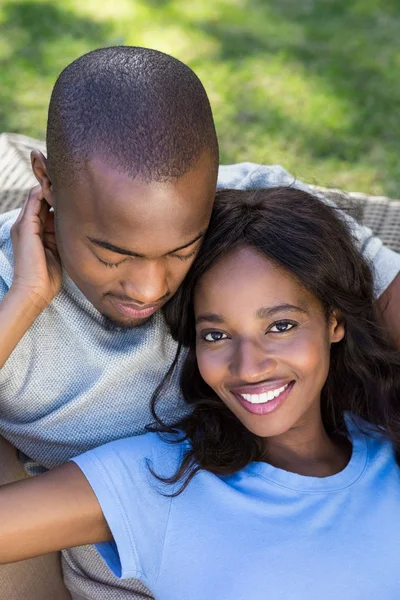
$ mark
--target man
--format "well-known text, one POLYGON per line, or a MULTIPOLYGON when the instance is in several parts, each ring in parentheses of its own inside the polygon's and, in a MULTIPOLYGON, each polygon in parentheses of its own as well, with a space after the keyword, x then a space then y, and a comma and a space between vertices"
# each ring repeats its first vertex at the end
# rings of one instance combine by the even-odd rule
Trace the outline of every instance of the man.
MULTIPOLYGON (((90 448, 113 439, 141 433, 151 420, 150 398, 174 356, 175 348, 159 310, 177 290, 199 249, 209 221, 217 181, 218 147, 211 111, 204 88, 189 67, 164 54, 142 48, 117 47, 93 51, 74 62, 59 76, 50 101, 47 134, 47 159, 38 152, 32 152, 32 167, 40 187, 31 193, 21 212, 2 216, 0 223, 0 403, 0 433, 20 451, 28 474, 53 467, 90 448)), ((119 582, 107 571, 93 547, 64 552, 64 577, 74 599, 121 599, 151 597, 137 581, 119 582)), ((383 300, 390 320, 399 290, 400 257, 388 250, 360 226, 357 231, 363 251, 370 256, 376 266, 378 293, 391 285, 383 300)), ((220 169, 220 184, 226 187, 256 187, 289 183, 290 179, 284 170, 246 165, 220 169)), ((174 420, 183 408, 175 381, 163 403, 164 418, 174 420)), ((63 598, 61 589, 42 598, 63 598)))

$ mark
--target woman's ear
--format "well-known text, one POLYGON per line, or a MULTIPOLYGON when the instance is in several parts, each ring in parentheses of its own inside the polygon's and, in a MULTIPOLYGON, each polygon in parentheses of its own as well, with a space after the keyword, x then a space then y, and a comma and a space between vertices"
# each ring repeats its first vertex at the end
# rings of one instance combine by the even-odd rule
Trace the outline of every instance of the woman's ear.
POLYGON ((42 193, 43 197, 47 202, 50 206, 54 208, 55 203, 52 183, 49 176, 47 166, 47 162, 45 156, 38 150, 33 150, 31 153, 31 162, 32 170, 42 189, 42 193))
POLYGON ((336 309, 332 311, 329 322, 329 333, 330 343, 336 343, 340 341, 344 338, 345 334, 345 323, 343 318, 339 310, 336 309))

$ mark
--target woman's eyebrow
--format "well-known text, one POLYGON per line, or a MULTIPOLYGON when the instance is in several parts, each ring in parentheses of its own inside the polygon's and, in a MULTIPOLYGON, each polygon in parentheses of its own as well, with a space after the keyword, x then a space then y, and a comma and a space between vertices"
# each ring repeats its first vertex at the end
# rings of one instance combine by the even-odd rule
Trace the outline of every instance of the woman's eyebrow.
POLYGON ((221 324, 225 323, 225 319, 220 315, 213 313, 205 313, 196 317, 195 322, 196 325, 200 323, 207 322, 215 323, 217 324, 221 324))
MULTIPOLYGON (((303 308, 295 305, 287 304, 283 304, 277 306, 260 308, 255 313, 257 318, 262 319, 272 316, 280 312, 300 312, 304 314, 308 315, 308 312, 303 308)), ((195 322, 196 326, 200 323, 207 322, 219 324, 223 324, 227 321, 221 315, 214 313, 205 313, 196 317, 195 322)))
POLYGON ((261 308, 256 311, 256 318, 262 319, 270 317, 280 312, 300 312, 308 315, 308 312, 303 308, 295 305, 289 304, 283 304, 277 306, 261 308))

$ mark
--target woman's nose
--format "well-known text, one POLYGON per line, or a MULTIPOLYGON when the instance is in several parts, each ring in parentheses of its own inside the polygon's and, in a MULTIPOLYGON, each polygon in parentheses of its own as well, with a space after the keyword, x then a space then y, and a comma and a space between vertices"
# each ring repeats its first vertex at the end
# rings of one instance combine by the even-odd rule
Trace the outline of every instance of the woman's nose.
POLYGON ((276 359, 264 346, 254 341, 247 340, 238 344, 234 351, 230 365, 231 374, 244 382, 258 382, 272 375, 276 369, 277 363, 276 359))

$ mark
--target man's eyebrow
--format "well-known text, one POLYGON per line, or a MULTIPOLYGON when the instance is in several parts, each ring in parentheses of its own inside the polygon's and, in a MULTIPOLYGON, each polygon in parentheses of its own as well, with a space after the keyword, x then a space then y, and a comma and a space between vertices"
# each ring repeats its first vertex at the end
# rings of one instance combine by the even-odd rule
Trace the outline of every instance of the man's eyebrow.
MULTIPOLYGON (((261 308, 256 311, 256 318, 262 319, 273 316, 278 313, 285 311, 286 312, 300 312, 308 315, 308 312, 303 308, 294 305, 288 304, 284 304, 276 306, 265 308, 261 308)), ((214 313, 205 313, 198 316, 195 321, 196 325, 206 322, 218 324, 223 324, 226 322, 222 315, 214 313)))
MULTIPOLYGON (((124 255, 142 258, 146 258, 145 255, 117 246, 104 240, 87 236, 87 239, 93 244, 97 246, 116 253, 124 255)), ((169 251, 164 255, 166 256, 175 253, 188 247, 192 245, 204 236, 206 230, 203 230, 194 238, 185 244, 179 247, 169 251)))
POLYGON ((206 230, 203 230, 193 239, 185 244, 168 252, 167 255, 170 254, 172 254, 184 249, 192 245, 204 236, 206 232, 206 230))

